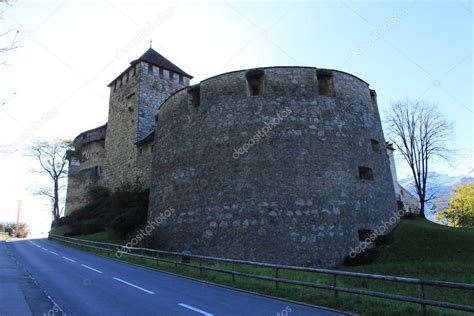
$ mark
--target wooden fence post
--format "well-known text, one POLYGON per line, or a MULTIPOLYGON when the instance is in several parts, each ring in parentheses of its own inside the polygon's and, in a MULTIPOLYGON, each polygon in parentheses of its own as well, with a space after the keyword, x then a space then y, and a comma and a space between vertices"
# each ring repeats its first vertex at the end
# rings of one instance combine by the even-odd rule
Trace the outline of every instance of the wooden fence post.
POLYGON ((278 283, 279 275, 279 269, 277 266, 275 269, 275 279, 278 279, 276 280, 275 280, 275 284, 276 290, 279 290, 279 281, 278 283))
MULTIPOLYGON (((420 283, 419 286, 420 298, 424 300, 426 297, 424 288, 424 284, 422 283, 420 283)), ((426 304, 421 304, 421 313, 423 316, 426 315, 427 311, 426 304)))
POLYGON ((199 261, 199 272, 201 278, 202 276, 202 269, 203 271, 202 266, 202 259, 200 256, 199 261))
POLYGON ((236 262, 232 261, 232 282, 235 283, 235 272, 234 274, 235 270, 235 263, 236 262))
MULTIPOLYGON (((337 287, 337 274, 333 274, 333 286, 336 287, 337 287)), ((335 288, 334 290, 335 298, 338 299, 338 292, 335 288)))

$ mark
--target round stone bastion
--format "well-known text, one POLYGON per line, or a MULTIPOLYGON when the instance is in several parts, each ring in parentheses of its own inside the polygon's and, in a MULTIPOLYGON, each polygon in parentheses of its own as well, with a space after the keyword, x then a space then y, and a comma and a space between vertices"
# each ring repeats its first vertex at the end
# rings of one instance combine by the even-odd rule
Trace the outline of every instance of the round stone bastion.
POLYGON ((159 224, 153 231, 155 241, 160 248, 176 251, 188 250, 195 254, 283 264, 327 266, 341 263, 345 257, 375 244, 367 237, 388 233, 399 220, 397 216, 395 195, 375 93, 366 82, 350 74, 339 71, 309 67, 269 67, 231 72, 219 75, 178 91, 162 103, 156 123, 150 196, 149 220, 158 219, 159 224))

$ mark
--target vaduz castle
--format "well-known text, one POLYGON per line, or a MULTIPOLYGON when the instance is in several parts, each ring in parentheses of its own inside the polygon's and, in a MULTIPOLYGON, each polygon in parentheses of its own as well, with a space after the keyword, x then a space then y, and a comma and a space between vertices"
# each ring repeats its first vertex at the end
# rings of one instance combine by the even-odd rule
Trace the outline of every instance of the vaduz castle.
POLYGON ((280 263, 328 265, 339 263, 355 248, 360 245, 362 238, 393 218, 397 208, 391 171, 377 105, 376 92, 363 80, 342 71, 309 67, 270 67, 236 71, 215 76, 190 86, 191 76, 150 48, 109 84, 110 100, 107 124, 80 134, 76 139, 80 151, 70 158, 70 173, 77 176, 69 178, 66 207, 66 216, 85 203, 87 186, 100 185, 113 190, 125 183, 137 182, 150 190, 149 219, 153 219, 172 207, 177 211, 153 232, 162 248, 178 251, 188 250, 198 254, 280 263))

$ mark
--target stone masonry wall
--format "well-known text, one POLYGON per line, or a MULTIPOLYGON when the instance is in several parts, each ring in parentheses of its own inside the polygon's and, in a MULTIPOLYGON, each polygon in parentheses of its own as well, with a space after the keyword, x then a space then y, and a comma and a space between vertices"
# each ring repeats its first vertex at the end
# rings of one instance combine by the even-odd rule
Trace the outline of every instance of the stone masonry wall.
POLYGON ((79 208, 84 206, 88 201, 88 190, 89 186, 99 184, 100 182, 103 169, 105 154, 105 144, 104 140, 92 141, 81 146, 78 156, 69 160, 68 181, 66 200, 65 216, 69 215, 79 208))
POLYGON ((150 180, 152 171, 152 167, 153 153, 154 146, 153 142, 139 145, 138 150, 138 166, 139 166, 137 175, 141 182, 145 188, 150 188, 150 180))
POLYGON ((187 249, 199 254, 290 264, 305 264, 328 265, 339 263, 349 254, 351 247, 359 246, 358 230, 375 230, 391 217, 396 208, 388 159, 385 150, 375 150, 373 140, 383 146, 385 142, 376 103, 371 97, 368 84, 349 74, 331 70, 334 96, 326 96, 318 94, 317 68, 277 67, 263 69, 263 95, 250 96, 245 70, 224 74, 200 82, 200 106, 194 106, 186 89, 176 93, 161 106, 159 118, 156 125, 153 170, 151 184, 149 218, 159 217, 166 209, 173 207, 177 213, 155 232, 163 248, 179 251, 187 249), (359 167, 370 167, 374 180, 364 180, 360 178, 359 167))
POLYGON ((140 84, 140 101, 138 123, 138 140, 141 140, 153 131, 155 127, 155 116, 159 113, 159 108, 163 101, 175 92, 189 84, 188 78, 183 78, 183 83, 179 84, 179 75, 173 72, 173 82, 169 78, 169 71, 163 68, 163 78, 160 78, 158 67, 152 65, 153 70, 151 74, 148 71, 148 64, 142 61, 140 64, 141 69, 140 84))
POLYGON ((101 184, 112 190, 116 189, 126 182, 132 183, 136 181, 137 167, 137 148, 135 144, 137 140, 137 131, 139 107, 139 67, 132 67, 129 72, 117 80, 110 90, 109 112, 108 116, 107 135, 105 142, 106 156, 104 166, 104 175, 101 184))

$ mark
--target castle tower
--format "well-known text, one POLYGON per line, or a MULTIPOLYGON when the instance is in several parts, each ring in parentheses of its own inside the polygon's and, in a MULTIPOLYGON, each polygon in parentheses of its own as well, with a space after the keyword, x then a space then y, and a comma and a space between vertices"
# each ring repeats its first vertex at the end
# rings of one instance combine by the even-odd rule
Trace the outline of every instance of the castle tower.
POLYGON ((103 176, 101 184, 113 190, 125 183, 133 183, 137 181, 147 187, 149 182, 149 172, 151 165, 153 133, 155 124, 155 117, 158 113, 160 105, 165 99, 178 90, 189 85, 189 81, 192 77, 150 47, 142 56, 131 62, 129 67, 110 83, 110 97, 107 130, 107 136, 105 142, 105 149, 106 153, 103 176))
POLYGON ((177 215, 167 218, 154 233, 161 249, 188 250, 195 254, 296 265, 332 265, 342 263, 345 258, 356 254, 362 242, 365 248, 374 246, 373 241, 365 243, 369 235, 388 233, 398 221, 393 183, 387 153, 383 147, 385 141, 374 91, 369 88, 369 84, 353 75, 341 71, 308 67, 270 67, 258 69, 236 71, 215 76, 174 94, 162 104, 155 131, 153 169, 150 188, 149 221, 157 218, 173 207, 177 215))

